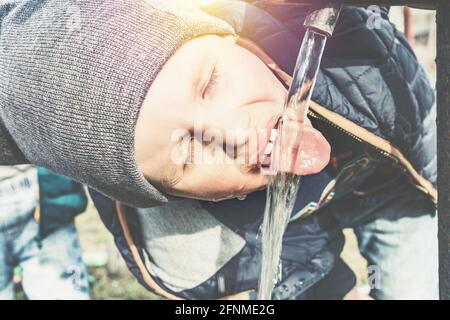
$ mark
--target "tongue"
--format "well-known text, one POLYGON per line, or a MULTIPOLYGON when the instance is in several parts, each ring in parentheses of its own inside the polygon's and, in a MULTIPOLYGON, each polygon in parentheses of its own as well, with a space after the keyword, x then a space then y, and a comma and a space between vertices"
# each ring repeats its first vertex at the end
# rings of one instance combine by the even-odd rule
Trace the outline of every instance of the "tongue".
POLYGON ((302 139, 296 154, 291 155, 294 160, 295 158, 295 164, 291 170, 294 173, 300 175, 307 175, 317 173, 324 169, 330 160, 330 154, 331 148, 328 142, 320 132, 312 127, 308 126, 303 126, 302 139))
POLYGON ((283 130, 281 147, 279 142, 272 155, 272 159, 270 169, 263 171, 267 174, 273 174, 278 171, 284 172, 288 172, 299 175, 307 175, 317 173, 324 169, 329 162, 331 148, 328 142, 320 132, 308 124, 303 124, 293 121, 289 121, 282 124, 283 130), (278 153, 279 159, 274 158, 278 153), (274 165, 278 163, 278 168, 274 165))

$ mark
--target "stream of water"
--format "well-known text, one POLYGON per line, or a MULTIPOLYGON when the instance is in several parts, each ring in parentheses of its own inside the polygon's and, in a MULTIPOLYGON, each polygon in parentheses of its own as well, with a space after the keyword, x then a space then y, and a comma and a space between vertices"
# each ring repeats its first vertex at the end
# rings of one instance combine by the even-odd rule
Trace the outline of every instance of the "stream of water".
MULTIPOLYGON (((277 172, 270 180, 267 191, 263 225, 261 229, 262 235, 262 267, 258 293, 258 300, 271 300, 274 288, 281 278, 281 269, 280 258, 282 250, 282 241, 284 232, 290 219, 300 185, 301 177, 286 172, 277 172)), ((309 105, 327 38, 324 34, 308 29, 304 37, 297 61, 286 105, 285 110, 295 114, 298 120, 303 123, 306 119, 309 105)), ((290 151, 283 150, 281 142, 283 138, 283 117, 278 125, 278 135, 274 152, 279 155, 272 155, 272 161, 279 161, 281 155, 285 154, 290 151)), ((275 169, 280 167, 274 163, 275 169)))

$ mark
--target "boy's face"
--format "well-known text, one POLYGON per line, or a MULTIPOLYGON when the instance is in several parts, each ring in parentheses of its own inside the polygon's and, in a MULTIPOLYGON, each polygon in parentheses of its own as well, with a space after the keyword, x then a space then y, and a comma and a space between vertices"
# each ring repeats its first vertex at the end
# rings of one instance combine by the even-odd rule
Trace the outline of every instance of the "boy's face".
MULTIPOLYGON (((234 43, 234 39, 208 35, 191 40, 179 49, 164 66, 151 86, 140 112, 137 122, 135 140, 136 160, 147 179, 163 191, 173 195, 211 200, 239 197, 263 187, 267 183, 267 178, 258 171, 258 160, 267 143, 267 131, 274 127, 284 105, 287 93, 284 87, 260 59, 245 49, 234 43), (181 161, 178 155, 187 156, 188 161, 181 161)), ((312 135, 311 139, 323 147, 322 137, 312 135)))

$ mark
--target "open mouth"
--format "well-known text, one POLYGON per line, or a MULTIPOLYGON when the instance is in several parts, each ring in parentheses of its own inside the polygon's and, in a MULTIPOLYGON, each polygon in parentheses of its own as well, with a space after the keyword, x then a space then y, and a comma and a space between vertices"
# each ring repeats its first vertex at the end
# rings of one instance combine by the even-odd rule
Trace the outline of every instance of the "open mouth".
POLYGON ((259 145, 259 151, 258 166, 262 174, 269 175, 274 175, 278 172, 290 172, 294 174, 303 175, 313 174, 321 171, 329 163, 331 149, 330 145, 321 132, 317 130, 310 125, 288 120, 284 123, 281 117, 276 117, 270 121, 266 131, 260 138, 259 145), (280 142, 279 129, 283 124, 283 137, 280 142))

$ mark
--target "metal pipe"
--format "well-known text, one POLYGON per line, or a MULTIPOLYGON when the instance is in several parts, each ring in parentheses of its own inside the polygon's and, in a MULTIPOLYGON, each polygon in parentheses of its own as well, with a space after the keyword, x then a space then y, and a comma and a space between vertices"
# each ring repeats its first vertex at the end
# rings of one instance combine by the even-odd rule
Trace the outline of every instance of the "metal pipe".
MULTIPOLYGON (((424 9, 435 9, 437 0, 343 0, 344 4, 355 5, 368 5, 391 6, 406 6, 419 8, 424 9)), ((300 0, 270 0, 274 2, 289 3, 298 3, 300 0)), ((313 0, 315 4, 316 1, 317 0, 313 0)))
POLYGON ((394 6, 407 6, 419 8, 424 9, 436 9, 436 1, 440 0, 344 0, 345 4, 362 5, 372 5, 389 6, 387 5, 394 6))
POLYGON ((306 29, 313 29, 318 32, 322 33, 328 37, 332 36, 335 27, 341 10, 343 5, 342 1, 331 0, 320 0, 315 2, 307 17, 306 17, 304 25, 306 29))

